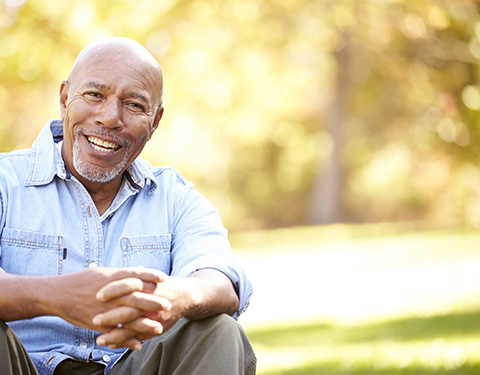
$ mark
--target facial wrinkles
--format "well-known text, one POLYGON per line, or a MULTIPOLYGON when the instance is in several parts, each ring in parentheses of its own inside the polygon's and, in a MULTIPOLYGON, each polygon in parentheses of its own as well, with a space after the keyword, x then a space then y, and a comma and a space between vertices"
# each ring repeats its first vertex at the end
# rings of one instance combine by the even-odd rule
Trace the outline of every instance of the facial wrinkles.
MULTIPOLYGON (((72 163, 79 176, 94 182, 107 182, 112 180, 117 176, 127 167, 129 162, 141 150, 140 146, 146 142, 153 131, 152 126, 162 99, 162 93, 163 79, 160 67, 150 54, 137 44, 128 42, 124 43, 122 39, 115 39, 98 44, 83 50, 77 59, 67 80, 76 87, 86 80, 106 85, 110 84, 116 88, 129 88, 121 94, 128 97, 143 96, 145 111, 144 116, 148 116, 148 126, 147 133, 134 139, 127 138, 126 140, 117 136, 117 132, 101 127, 95 128, 82 127, 81 118, 74 119, 69 112, 72 102, 82 98, 81 93, 77 92, 77 96, 73 96, 63 115, 65 121, 69 123, 72 152, 72 163), (97 141, 90 137, 90 143, 97 151, 116 154, 115 160, 120 160, 114 165, 102 167, 98 165, 85 154, 83 148, 84 136, 98 137, 97 141), (122 146, 119 150, 102 141, 114 143, 122 146), (100 82, 95 81, 100 76, 100 82), (139 90, 131 90, 135 87, 139 90)), ((125 109, 126 122, 139 120, 138 113, 129 117, 130 112, 125 109)))

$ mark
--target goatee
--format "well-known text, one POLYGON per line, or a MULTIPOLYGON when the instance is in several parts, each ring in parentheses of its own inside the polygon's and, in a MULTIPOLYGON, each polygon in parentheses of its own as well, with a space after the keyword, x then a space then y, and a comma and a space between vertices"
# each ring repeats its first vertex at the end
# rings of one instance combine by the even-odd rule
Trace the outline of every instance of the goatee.
POLYGON ((96 131, 95 134, 90 134, 102 138, 112 139, 122 145, 121 153, 122 151, 123 153, 122 159, 108 170, 85 162, 80 155, 80 138, 83 129, 77 128, 75 132, 75 137, 73 145, 73 164, 75 169, 80 176, 90 181, 94 182, 105 183, 111 181, 123 171, 127 165, 128 160, 127 159, 129 144, 126 140, 120 138, 114 134, 108 133, 104 131, 96 131))

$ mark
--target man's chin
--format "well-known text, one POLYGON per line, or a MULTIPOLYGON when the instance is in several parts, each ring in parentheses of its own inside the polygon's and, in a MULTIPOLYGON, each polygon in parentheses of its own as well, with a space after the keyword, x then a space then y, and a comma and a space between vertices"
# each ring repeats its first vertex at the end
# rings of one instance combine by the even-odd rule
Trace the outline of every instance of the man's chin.
POLYGON ((111 181, 117 177, 118 173, 114 175, 107 174, 103 173, 93 173, 89 171, 86 172, 81 170, 79 171, 77 170, 78 173, 82 178, 91 182, 100 183, 107 183, 111 181))
POLYGON ((73 163, 75 170, 78 174, 82 178, 91 182, 100 183, 105 183, 109 182, 113 180, 123 171, 125 167, 127 162, 126 158, 126 154, 124 154, 122 159, 117 163, 112 166, 105 167, 103 168, 97 165, 90 163, 84 158, 81 155, 80 146, 77 139, 73 147, 73 163))
POLYGON ((90 165, 82 161, 74 160, 74 166, 76 171, 82 178, 91 182, 102 183, 106 183, 111 181, 115 179, 123 170, 123 166, 120 165, 114 168, 106 169, 100 168, 96 166, 90 165))

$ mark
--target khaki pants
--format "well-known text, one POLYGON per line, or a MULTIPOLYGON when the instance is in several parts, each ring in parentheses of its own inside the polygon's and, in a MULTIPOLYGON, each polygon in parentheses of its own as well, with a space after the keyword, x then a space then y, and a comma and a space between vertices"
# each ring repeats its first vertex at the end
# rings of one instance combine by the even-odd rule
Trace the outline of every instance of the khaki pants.
MULTIPOLYGON (((126 355, 109 371, 108 375, 238 375, 254 375, 256 371, 256 358, 248 338, 239 324, 229 316, 224 314, 197 321, 181 320, 171 329, 164 334, 148 340, 144 343, 141 351, 131 351, 126 355)), ((2 321, 0 336, 0 375, 25 375, 38 374, 25 350, 16 336, 2 321)), ((68 360, 60 363, 55 371, 55 375, 72 374, 103 374, 103 366, 98 364, 88 364, 68 360)))

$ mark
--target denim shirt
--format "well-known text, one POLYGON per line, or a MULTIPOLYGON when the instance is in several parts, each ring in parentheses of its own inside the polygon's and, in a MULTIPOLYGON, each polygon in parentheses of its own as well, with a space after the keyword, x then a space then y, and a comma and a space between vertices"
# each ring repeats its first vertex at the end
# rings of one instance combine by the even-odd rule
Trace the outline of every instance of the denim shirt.
MULTIPOLYGON (((247 307, 252 288, 244 272, 237 263, 218 213, 211 203, 177 172, 173 168, 154 167, 138 157, 124 174, 124 182, 110 208, 100 216, 89 194, 82 184, 67 171, 56 143, 63 139, 63 123, 59 120, 51 120, 43 129, 31 149, 0 154, 0 271, 26 275, 59 275, 98 266, 111 267, 143 266, 160 270, 170 275, 184 277, 200 269, 210 268, 219 270, 230 278, 240 299, 240 306, 235 318, 247 307)), ((8 322, 24 344, 41 375, 52 374, 58 363, 67 358, 105 363, 108 371, 127 349, 112 349, 95 345, 98 332, 75 326, 58 317, 42 316, 31 319, 8 322)))

